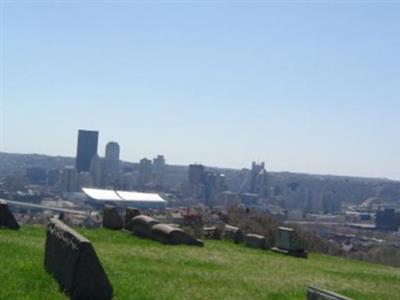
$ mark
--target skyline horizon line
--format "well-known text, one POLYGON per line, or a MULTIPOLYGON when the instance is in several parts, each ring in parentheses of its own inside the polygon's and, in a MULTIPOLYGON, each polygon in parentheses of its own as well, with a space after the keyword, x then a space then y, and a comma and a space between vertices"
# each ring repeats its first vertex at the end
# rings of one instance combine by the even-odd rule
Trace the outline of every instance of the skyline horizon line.
MULTIPOLYGON (((310 172, 295 170, 284 170, 268 169, 268 165, 266 162, 266 167, 267 173, 286 173, 303 175, 331 177, 336 177, 370 179, 385 180, 389 181, 400 182, 400 177, 399 179, 387 177, 373 176, 369 176, 352 174, 348 175, 349 174, 326 173, 310 172)), ((245 169, 250 170, 252 169, 248 167, 244 167, 220 166, 210 165, 197 161, 193 161, 195 162, 185 164, 173 162, 174 163, 166 163, 166 165, 173 166, 183 167, 187 167, 192 164, 199 164, 205 167, 211 168, 233 170, 241 170, 245 169)), ((28 152, 11 152, 0 150, 0 154, 2 153, 6 154, 27 155, 37 155, 44 156, 57 157, 70 158, 75 160, 76 156, 57 154, 40 153, 28 152)), ((129 159, 120 159, 120 161, 128 163, 139 163, 141 159, 150 157, 152 156, 144 156, 136 161, 129 159)), ((264 160, 252 160, 251 162, 261 163, 266 161, 264 160)), ((104 156, 97 154, 100 158, 104 158, 104 156)), ((165 159, 164 154, 157 154, 159 155, 163 155, 165 159)), ((75 165, 72 166, 75 167, 75 165)))

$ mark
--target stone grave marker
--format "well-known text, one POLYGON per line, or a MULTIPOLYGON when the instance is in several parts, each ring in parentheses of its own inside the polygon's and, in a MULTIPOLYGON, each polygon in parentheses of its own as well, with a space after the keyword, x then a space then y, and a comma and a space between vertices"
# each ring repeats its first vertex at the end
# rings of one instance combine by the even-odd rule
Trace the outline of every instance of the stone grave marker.
POLYGON ((128 208, 130 207, 126 208, 124 218, 124 229, 131 231, 132 229, 132 227, 131 222, 133 218, 139 215, 141 215, 141 213, 138 209, 134 208, 128 208))
POLYGON ((245 245, 248 247, 260 249, 266 249, 266 241, 264 236, 256 234, 246 234, 245 237, 245 245))
POLYGON ((324 290, 314 287, 309 287, 307 291, 307 300, 351 300, 353 299, 334 293, 330 291, 324 290))
POLYGON ((44 264, 46 271, 53 275, 55 279, 59 282, 61 288, 72 300, 108 300, 112 299, 113 293, 113 289, 90 241, 56 218, 51 218, 47 226, 47 235, 45 247, 45 255, 44 264))
POLYGON ((143 238, 151 238, 152 233, 151 230, 153 226, 160 223, 159 221, 151 217, 144 215, 138 215, 131 220, 130 225, 132 233, 137 236, 143 238))
POLYGON ((226 224, 218 224, 216 228, 220 231, 223 238, 224 239, 231 240, 235 242, 235 243, 239 243, 244 241, 244 235, 241 229, 237 227, 226 224))
POLYGON ((18 230, 20 227, 14 216, 10 210, 6 201, 0 199, 0 228, 5 228, 9 229, 18 230))
POLYGON ((299 257, 307 258, 307 251, 305 250, 303 242, 299 238, 293 228, 283 227, 278 227, 277 240, 277 246, 272 248, 273 251, 294 256, 299 257))
POLYGON ((103 210, 103 227, 106 228, 114 230, 119 230, 123 228, 123 220, 116 207, 112 206, 106 205, 103 210))
POLYGON ((166 224, 155 224, 151 230, 153 239, 162 243, 176 245, 183 244, 187 245, 204 246, 203 241, 196 239, 180 229, 171 226, 166 224))
POLYGON ((209 239, 217 240, 221 240, 221 233, 216 226, 212 226, 210 227, 203 227, 203 234, 204 238, 209 239))

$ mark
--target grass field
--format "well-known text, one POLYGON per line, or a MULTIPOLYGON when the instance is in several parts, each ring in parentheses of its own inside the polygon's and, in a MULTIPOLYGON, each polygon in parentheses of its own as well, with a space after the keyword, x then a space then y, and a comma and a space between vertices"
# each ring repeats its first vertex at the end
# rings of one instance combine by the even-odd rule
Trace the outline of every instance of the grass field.
MULTIPOLYGON (((115 299, 276 299, 283 300, 305 299, 306 287, 311 284, 337 292, 353 298, 362 300, 377 299, 385 300, 400 299, 400 269, 326 256, 311 254, 307 260, 289 257, 267 251, 250 249, 243 246, 221 241, 206 241, 204 248, 184 246, 165 246, 152 241, 138 239, 123 232, 116 232, 103 229, 99 230, 88 230, 77 230, 91 240, 114 288, 115 299)), ((45 229, 40 227, 24 227, 19 231, 0 230, 0 299, 67 299, 59 292, 57 283, 42 269, 43 262, 45 235, 45 229)))

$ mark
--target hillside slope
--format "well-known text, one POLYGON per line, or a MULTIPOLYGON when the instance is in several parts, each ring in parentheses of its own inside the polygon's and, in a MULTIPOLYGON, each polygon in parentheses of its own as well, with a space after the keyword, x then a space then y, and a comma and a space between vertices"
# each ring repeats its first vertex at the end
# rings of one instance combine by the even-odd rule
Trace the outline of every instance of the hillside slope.
MULTIPOLYGON (((165 246, 152 241, 138 239, 123 232, 114 232, 103 229, 97 230, 79 230, 92 241, 103 265, 113 285, 116 299, 289 299, 305 299, 306 287, 311 284, 326 288, 353 298, 365 300, 372 299, 400 299, 400 269, 393 268, 356 261, 313 254, 307 260, 288 257, 267 251, 255 250, 227 242, 215 241, 207 241, 204 248, 184 246, 165 246)), ((19 232, 0 230, 0 299, 67 299, 58 290, 57 284, 42 268, 44 251, 45 231, 43 227, 23 227, 19 232)))

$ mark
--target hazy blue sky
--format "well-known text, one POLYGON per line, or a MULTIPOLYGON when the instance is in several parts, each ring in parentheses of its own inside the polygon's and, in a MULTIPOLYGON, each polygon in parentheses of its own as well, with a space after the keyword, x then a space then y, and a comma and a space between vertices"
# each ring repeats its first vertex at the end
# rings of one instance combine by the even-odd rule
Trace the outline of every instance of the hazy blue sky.
POLYGON ((340 3, 274 3, 184 2, 157 3, 129 2, 109 3, 76 1, 72 3, 21 2, 13 1, 2 4, 2 71, 3 79, 1 129, 1 151, 69 155, 75 155, 78 128, 100 130, 100 155, 104 155, 104 145, 111 140, 120 142, 122 159, 133 161, 163 153, 169 163, 186 164, 193 162, 226 167, 249 167, 252 160, 265 161, 269 170, 400 178, 400 3, 340 3))

